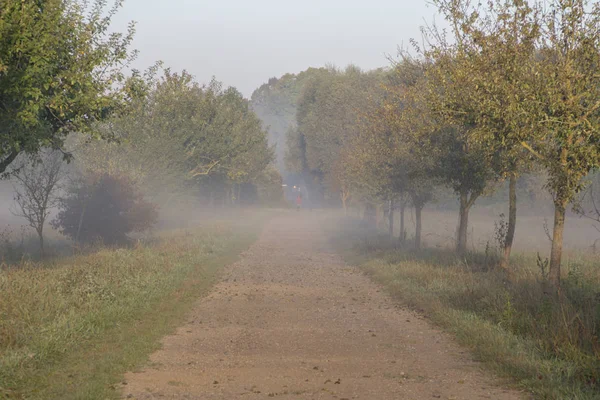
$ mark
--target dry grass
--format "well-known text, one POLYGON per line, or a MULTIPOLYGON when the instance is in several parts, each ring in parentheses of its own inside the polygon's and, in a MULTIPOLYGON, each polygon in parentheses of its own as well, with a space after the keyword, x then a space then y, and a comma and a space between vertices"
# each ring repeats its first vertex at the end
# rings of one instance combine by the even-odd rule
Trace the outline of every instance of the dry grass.
POLYGON ((549 294, 543 270, 539 267, 535 256, 522 254, 513 259, 512 266, 514 273, 510 278, 495 268, 497 257, 493 251, 472 254, 460 259, 449 250, 430 249, 419 252, 394 248, 387 238, 376 233, 363 231, 354 223, 345 221, 343 233, 336 233, 334 243, 352 263, 360 265, 365 272, 388 289, 391 294, 409 306, 421 312, 455 335, 461 343, 473 349, 475 354, 505 376, 512 377, 518 386, 528 389, 539 399, 587 399, 600 398, 600 286, 599 261, 593 256, 571 254, 565 261, 562 294, 559 298, 549 294))
POLYGON ((18 267, 0 271, 0 398, 26 399, 95 399, 118 398, 118 383, 122 373, 141 364, 157 346, 158 340, 176 326, 194 301, 208 289, 222 266, 230 262, 256 238, 261 222, 256 218, 245 230, 233 229, 230 223, 192 230, 172 232, 149 244, 119 249, 104 249, 95 253, 43 263, 25 262, 18 267))

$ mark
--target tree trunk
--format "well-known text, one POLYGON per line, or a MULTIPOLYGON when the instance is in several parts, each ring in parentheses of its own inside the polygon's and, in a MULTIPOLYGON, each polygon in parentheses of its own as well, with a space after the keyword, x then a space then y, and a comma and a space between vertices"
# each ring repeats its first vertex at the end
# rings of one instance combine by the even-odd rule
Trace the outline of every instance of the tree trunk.
POLYGON ((19 154, 19 152, 13 149, 12 148, 11 152, 4 160, 0 161, 0 174, 3 174, 11 163, 14 161, 19 154))
POLYGON ((375 211, 373 206, 369 203, 368 202, 365 206, 364 210, 363 219, 369 228, 373 228, 376 223, 375 218, 375 211))
POLYGON ((423 204, 415 204, 415 221, 416 225, 415 232, 415 247, 416 251, 421 249, 421 245, 422 223, 422 210, 424 206, 423 204))
POLYGON ((401 199, 400 206, 400 226, 399 243, 403 245, 406 239, 405 222, 405 204, 404 199, 401 199))
POLYGON ((389 201, 389 210, 388 214, 389 228, 389 234, 390 238, 394 238, 394 201, 392 197, 389 201))
POLYGON ((44 244, 43 231, 43 227, 39 228, 41 229, 37 229, 37 231, 39 238, 40 250, 40 254, 43 259, 45 251, 44 244))
POLYGON ((551 282, 557 289, 560 288, 561 268, 561 262, 563 246, 563 233, 564 229, 566 205, 564 201, 560 200, 555 200, 555 214, 552 245, 549 272, 549 278, 551 282))
POLYGON ((87 206, 87 200, 84 200, 84 203, 82 207, 82 212, 81 212, 78 224, 78 227, 75 240, 76 243, 79 243, 81 230, 82 229, 82 225, 86 210, 87 206))
POLYGON ((377 229, 381 229, 382 225, 382 221, 384 220, 383 213, 383 208, 381 204, 377 204, 375 207, 376 213, 376 225, 377 229))
POLYGON ((468 215, 469 213, 470 205, 468 193, 467 191, 461 191, 460 196, 459 224, 457 238, 457 247, 456 249, 459 254, 464 254, 467 250, 468 215))
POLYGON ((512 174, 509 181, 509 208, 508 225, 506 235, 504 242, 504 253, 503 258, 501 262, 501 267, 507 271, 509 267, 509 262, 513 244, 516 227, 517 202, 516 187, 517 180, 516 175, 512 174))

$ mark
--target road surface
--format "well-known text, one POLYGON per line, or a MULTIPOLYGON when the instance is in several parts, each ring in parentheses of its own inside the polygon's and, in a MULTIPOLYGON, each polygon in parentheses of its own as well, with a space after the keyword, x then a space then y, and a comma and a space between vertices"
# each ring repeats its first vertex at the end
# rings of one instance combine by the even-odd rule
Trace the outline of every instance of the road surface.
POLYGON ((243 255, 240 261, 226 268, 222 282, 216 285, 210 294, 198 302, 185 325, 163 340, 163 348, 151 356, 150 364, 140 372, 128 372, 123 385, 123 397, 131 399, 301 399, 373 400, 402 399, 525 399, 524 394, 506 389, 447 336, 413 313, 396 304, 372 282, 355 268, 347 266, 330 248, 315 214, 290 212, 269 222, 258 241, 243 255))

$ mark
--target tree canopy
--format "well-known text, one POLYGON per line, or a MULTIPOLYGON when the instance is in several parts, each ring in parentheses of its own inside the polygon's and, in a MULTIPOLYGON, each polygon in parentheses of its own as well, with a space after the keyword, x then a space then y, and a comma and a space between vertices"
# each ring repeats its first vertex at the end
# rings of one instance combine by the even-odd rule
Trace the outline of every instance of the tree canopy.
POLYGON ((4 172, 20 152, 35 153, 42 147, 61 148, 68 133, 76 131, 98 135, 97 131, 92 129, 97 122, 120 109, 129 98, 128 88, 122 69, 135 54, 129 50, 135 27, 131 23, 126 33, 111 32, 110 27, 111 20, 121 6, 121 1, 116 1, 113 6, 107 9, 103 0, 91 2, 79 0, 50 0, 38 1, 0 0, 0 173, 4 172))
POLYGON ((188 192, 194 187, 197 192, 204 183, 214 183, 216 179, 224 184, 239 184, 258 180, 273 160, 273 150, 268 146, 266 133, 261 122, 249 107, 248 101, 234 88, 223 88, 223 84, 213 79, 208 85, 199 85, 188 72, 176 73, 166 70, 162 76, 156 76, 156 70, 150 70, 146 76, 144 90, 147 94, 133 101, 128 113, 112 119, 102 127, 117 138, 119 142, 87 142, 81 135, 70 145, 83 167, 90 170, 111 172, 117 175, 127 175, 154 196, 167 193, 188 192))

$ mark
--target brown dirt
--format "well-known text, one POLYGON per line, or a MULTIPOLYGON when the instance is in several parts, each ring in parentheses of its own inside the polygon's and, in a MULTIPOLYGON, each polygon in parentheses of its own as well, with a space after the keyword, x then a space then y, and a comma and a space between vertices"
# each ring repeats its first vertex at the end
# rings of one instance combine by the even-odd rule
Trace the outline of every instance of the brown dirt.
POLYGON ((524 394, 504 389, 463 350, 444 334, 413 313, 398 306, 373 283, 354 268, 347 266, 326 244, 326 240, 315 215, 293 213, 275 218, 267 225, 259 240, 244 254, 242 260, 226 268, 223 281, 215 286, 211 294, 199 301, 185 326, 163 340, 163 348, 151 356, 151 363, 141 372, 127 373, 122 391, 125 398, 142 399, 350 399, 378 400, 395 399, 523 399, 524 394))

